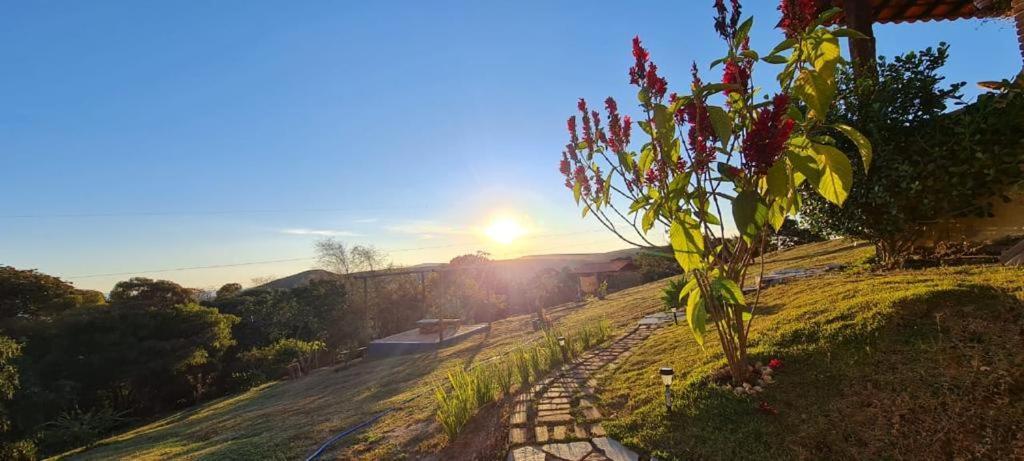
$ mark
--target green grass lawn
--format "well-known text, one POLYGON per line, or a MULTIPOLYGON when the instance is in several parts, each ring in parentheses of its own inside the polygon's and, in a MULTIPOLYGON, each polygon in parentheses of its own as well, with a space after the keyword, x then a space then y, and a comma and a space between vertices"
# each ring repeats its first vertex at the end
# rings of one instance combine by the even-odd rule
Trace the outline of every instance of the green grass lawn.
POLYGON ((853 248, 846 242, 836 241, 802 247, 765 258, 770 270, 838 261, 856 265, 849 271, 800 280, 763 291, 763 307, 752 328, 752 355, 763 362, 776 356, 785 362, 774 383, 762 395, 739 397, 729 391, 705 384, 708 373, 724 364, 716 338, 710 336, 703 352, 685 324, 661 330, 638 348, 622 367, 601 378, 599 406, 611 420, 604 424, 612 436, 641 451, 667 459, 1024 459, 1024 271, 1018 268, 981 266, 873 273, 855 264, 871 254, 870 247, 853 248), (672 414, 666 414, 657 368, 670 365, 677 371, 676 402, 672 414), (756 410, 765 401, 777 414, 756 410))
MULTIPOLYGON (((70 459, 129 459, 133 460, 180 459, 302 459, 329 437, 388 408, 415 397, 398 411, 389 414, 366 431, 348 438, 323 459, 393 459, 404 453, 415 459, 416 454, 437 451, 445 442, 445 437, 434 417, 436 406, 430 391, 452 368, 466 366, 501 355, 542 335, 532 331, 529 316, 518 316, 493 323, 489 335, 478 335, 441 351, 366 362, 338 372, 321 369, 302 379, 272 383, 239 395, 222 398, 103 440, 92 448, 62 455, 70 459)), ((553 310, 551 315, 559 327, 570 329, 598 319, 607 319, 618 334, 633 326, 640 315, 659 308, 660 302, 646 286, 611 294, 606 300, 592 302, 580 308, 565 307, 553 310)))

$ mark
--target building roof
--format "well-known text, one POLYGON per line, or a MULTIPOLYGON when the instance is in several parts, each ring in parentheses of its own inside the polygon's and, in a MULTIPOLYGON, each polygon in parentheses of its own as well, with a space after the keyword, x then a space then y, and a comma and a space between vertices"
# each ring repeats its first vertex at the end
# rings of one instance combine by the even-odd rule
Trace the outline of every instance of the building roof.
POLYGON ((574 268, 572 272, 575 274, 591 274, 606 273, 635 270, 636 268, 631 259, 621 258, 606 262, 583 264, 574 268))
MULTIPOLYGON (((1001 10, 995 5, 1000 4, 999 0, 868 0, 871 5, 874 18, 876 23, 897 23, 923 21, 994 17, 1006 15, 1008 11, 1001 10)), ((832 6, 842 7, 844 0, 828 0, 832 6)))

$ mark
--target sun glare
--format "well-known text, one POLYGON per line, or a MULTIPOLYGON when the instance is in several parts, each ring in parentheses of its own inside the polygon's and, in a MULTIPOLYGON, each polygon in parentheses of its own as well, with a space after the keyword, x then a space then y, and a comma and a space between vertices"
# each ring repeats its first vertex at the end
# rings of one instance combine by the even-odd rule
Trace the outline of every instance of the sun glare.
POLYGON ((511 243, 526 233, 524 228, 517 220, 510 218, 497 218, 488 225, 484 232, 488 237, 497 242, 503 244, 509 244, 511 243))

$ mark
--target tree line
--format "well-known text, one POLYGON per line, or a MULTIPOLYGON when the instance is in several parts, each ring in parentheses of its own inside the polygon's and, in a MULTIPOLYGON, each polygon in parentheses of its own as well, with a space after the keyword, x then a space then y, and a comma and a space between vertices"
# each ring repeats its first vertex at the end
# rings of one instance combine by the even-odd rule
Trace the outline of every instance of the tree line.
POLYGON ((300 376, 315 368, 349 359, 370 340, 413 328, 416 320, 426 317, 459 317, 468 322, 487 322, 576 299, 576 281, 568 269, 542 271, 527 278, 510 281, 500 276, 485 252, 454 257, 447 270, 425 275, 395 275, 364 280, 353 277, 355 272, 391 270, 382 253, 371 247, 349 247, 337 241, 324 240, 316 244, 321 265, 338 275, 287 288, 244 287, 232 282, 213 292, 184 287, 171 281, 137 277, 118 282, 109 293, 78 289, 60 278, 34 271, 0 265, 0 448, 0 459, 35 459, 86 445, 111 433, 203 401, 241 391, 281 378, 300 376))

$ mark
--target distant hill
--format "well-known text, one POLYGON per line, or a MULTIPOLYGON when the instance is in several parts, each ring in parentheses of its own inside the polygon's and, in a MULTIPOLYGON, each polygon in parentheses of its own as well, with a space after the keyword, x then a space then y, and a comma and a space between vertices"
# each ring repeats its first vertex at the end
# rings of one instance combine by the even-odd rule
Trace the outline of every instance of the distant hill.
POLYGON ((255 287, 257 289, 292 289, 298 287, 307 285, 311 282, 317 280, 325 280, 335 278, 340 278, 340 275, 326 270, 318 269, 312 269, 271 281, 262 285, 255 287))
MULTIPOLYGON (((505 277, 512 279, 530 276, 541 270, 552 269, 572 268, 584 264, 603 262, 607 262, 617 258, 632 258, 642 250, 635 248, 628 248, 601 253, 553 254, 529 255, 513 259, 495 260, 494 264, 504 272, 505 277)), ((341 275, 323 269, 312 269, 271 281, 255 288, 268 289, 291 289, 306 285, 312 281, 341 277, 341 275)), ((401 268, 406 270, 415 269, 442 268, 447 267, 448 263, 424 263, 401 268)))

